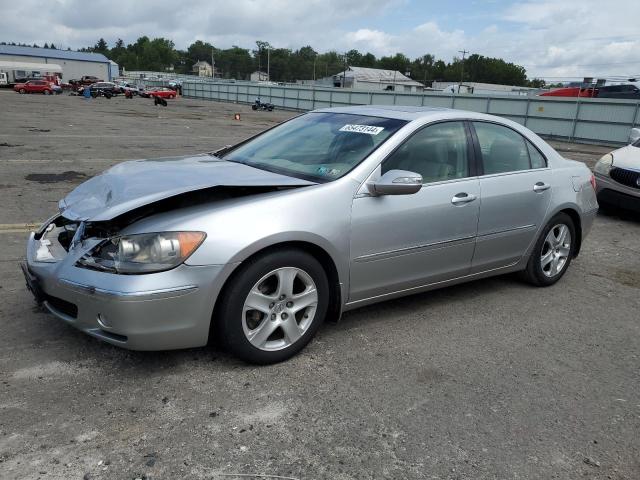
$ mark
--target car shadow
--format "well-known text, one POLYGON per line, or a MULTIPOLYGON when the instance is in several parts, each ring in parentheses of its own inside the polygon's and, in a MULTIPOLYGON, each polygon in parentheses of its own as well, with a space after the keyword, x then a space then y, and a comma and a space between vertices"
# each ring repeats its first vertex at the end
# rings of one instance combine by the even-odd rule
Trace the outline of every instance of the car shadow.
POLYGON ((636 224, 640 224, 640 212, 635 212, 635 211, 617 208, 612 208, 610 207, 604 208, 601 206, 598 211, 598 216, 604 218, 615 220, 622 220, 620 221, 636 224))
MULTIPOLYGON (((335 331, 347 331, 351 329, 358 328, 364 323, 383 323, 400 320, 417 311, 421 311, 437 308, 447 304, 466 301, 483 297, 491 292, 504 291, 506 295, 514 290, 533 288, 517 278, 516 274, 506 274, 486 279, 481 279, 425 292, 418 293, 362 307, 346 312, 338 323, 325 325, 324 329, 333 327, 335 331)), ((446 318, 434 318, 433 321, 446 321, 446 318)))
MULTIPOLYGON (((38 348, 54 348, 60 355, 51 352, 53 359, 70 360, 70 356, 79 361, 92 362, 130 379, 153 377, 205 367, 221 372, 250 368, 267 368, 248 364, 236 358, 215 344, 190 349, 163 351, 133 351, 114 346, 91 337, 62 322, 52 322, 49 314, 40 311, 43 317, 38 318, 40 338, 32 343, 38 348)), ((447 304, 481 299, 492 292, 502 291, 507 295, 532 288, 512 274, 479 280, 385 301, 346 312, 338 323, 325 322, 318 333, 318 340, 331 344, 334 338, 359 328, 382 324, 389 324, 411 320, 413 313, 438 309, 447 304)), ((435 315, 428 318, 429 322, 448 322, 447 315, 435 315)), ((298 356, 306 354, 304 349, 298 356)))

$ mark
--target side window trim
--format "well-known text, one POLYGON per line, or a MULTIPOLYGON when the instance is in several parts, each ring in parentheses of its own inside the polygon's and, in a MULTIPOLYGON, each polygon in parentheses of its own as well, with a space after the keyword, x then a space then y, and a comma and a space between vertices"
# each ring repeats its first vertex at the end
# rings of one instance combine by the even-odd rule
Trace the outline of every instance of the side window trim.
POLYGON ((508 172, 503 172, 495 174, 488 174, 491 176, 518 173, 534 170, 549 168, 548 159, 533 142, 529 141, 526 137, 516 130, 509 126, 495 121, 475 119, 467 120, 474 146, 473 151, 477 160, 478 177, 486 175, 484 171, 484 162, 480 144, 474 124, 475 123, 483 123, 496 125, 510 130, 520 136, 524 141, 527 148, 527 155, 529 159, 529 170, 516 170, 508 172), (531 157, 528 146, 530 145, 536 149, 543 159, 546 166, 539 168, 533 168, 531 157))
POLYGON ((441 180, 433 182, 423 182, 423 185, 446 183, 467 180, 479 176, 481 167, 481 158, 478 158, 475 151, 472 135, 473 128, 470 124, 469 120, 461 118, 452 118, 454 119, 439 120, 425 124, 413 132, 383 158, 374 171, 379 168, 382 175, 382 165, 396 153, 401 148, 415 136, 427 128, 444 123, 461 123, 465 132, 467 148, 468 166, 467 164, 468 175, 464 177, 446 180, 441 180))

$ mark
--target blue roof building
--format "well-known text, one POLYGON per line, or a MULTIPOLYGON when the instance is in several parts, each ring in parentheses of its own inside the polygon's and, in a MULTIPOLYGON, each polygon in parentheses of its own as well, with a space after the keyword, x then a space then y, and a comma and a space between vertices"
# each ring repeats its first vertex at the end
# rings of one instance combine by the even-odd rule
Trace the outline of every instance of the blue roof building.
POLYGON ((32 63, 48 63, 57 64, 62 67, 63 76, 63 80, 67 81, 74 78, 79 78, 85 75, 92 75, 104 80, 111 80, 118 75, 117 71, 117 67, 112 66, 112 62, 108 58, 101 54, 88 52, 80 52, 68 50, 54 49, 8 45, 0 45, 0 61, 6 61, 32 63))

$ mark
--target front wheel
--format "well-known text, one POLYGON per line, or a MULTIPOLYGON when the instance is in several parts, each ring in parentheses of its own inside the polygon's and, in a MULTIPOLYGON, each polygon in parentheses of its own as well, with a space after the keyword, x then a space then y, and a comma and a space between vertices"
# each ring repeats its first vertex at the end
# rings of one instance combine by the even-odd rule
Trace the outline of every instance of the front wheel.
POLYGON ((258 364, 269 364, 285 360, 300 351, 313 337, 325 318, 329 302, 329 288, 326 274, 320 263, 312 256, 300 250, 284 249, 270 252, 244 264, 231 280, 222 297, 222 303, 217 311, 219 318, 215 319, 223 344, 234 354, 245 361, 258 364))
POLYGON ((534 247, 526 268, 522 273, 523 279, 536 286, 550 286, 557 282, 567 271, 575 252, 576 232, 573 220, 566 213, 559 213, 552 218, 543 230, 534 247))
POLYGON ((26 90, 24 88, 20 88, 22 89, 19 89, 19 93, 21 94, 25 94, 26 92, 26 90))

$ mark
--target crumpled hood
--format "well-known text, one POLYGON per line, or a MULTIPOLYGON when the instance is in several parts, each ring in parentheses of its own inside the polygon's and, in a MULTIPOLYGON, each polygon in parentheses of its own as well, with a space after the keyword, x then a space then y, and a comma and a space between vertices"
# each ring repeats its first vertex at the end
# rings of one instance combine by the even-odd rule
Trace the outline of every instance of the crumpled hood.
POLYGON ((206 154, 197 156, 130 161, 118 164, 99 175, 81 184, 59 202, 60 211, 67 219, 99 221, 110 220, 133 209, 188 192, 219 186, 253 186, 257 187, 274 186, 300 186, 313 185, 313 182, 266 171, 235 162, 229 162, 206 154))
POLYGON ((612 152, 613 158, 613 167, 615 167, 640 171, 640 148, 632 145, 627 146, 612 152))

